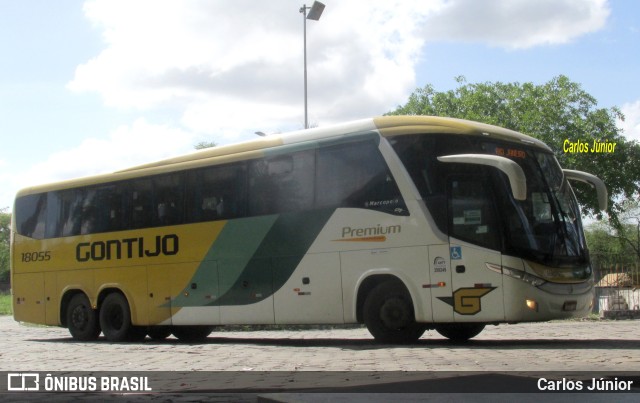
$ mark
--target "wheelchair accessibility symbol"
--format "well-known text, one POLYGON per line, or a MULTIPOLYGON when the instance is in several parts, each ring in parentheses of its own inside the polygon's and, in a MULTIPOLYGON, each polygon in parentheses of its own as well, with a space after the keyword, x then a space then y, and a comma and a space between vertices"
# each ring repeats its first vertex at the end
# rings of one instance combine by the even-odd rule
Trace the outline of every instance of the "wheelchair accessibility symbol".
POLYGON ((458 260, 462 259, 462 254, 461 247, 459 246, 452 246, 454 247, 450 247, 450 256, 452 260, 458 260))

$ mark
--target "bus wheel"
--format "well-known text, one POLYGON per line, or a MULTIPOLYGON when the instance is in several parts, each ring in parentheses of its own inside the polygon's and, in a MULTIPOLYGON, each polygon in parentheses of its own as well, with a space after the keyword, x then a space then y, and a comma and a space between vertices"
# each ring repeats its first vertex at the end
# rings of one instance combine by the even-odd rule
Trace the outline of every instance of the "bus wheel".
POLYGON ((80 293, 73 296, 67 308, 66 315, 66 323, 70 333, 74 339, 82 341, 89 341, 96 340, 101 331, 99 326, 97 314, 95 310, 93 310, 88 299, 84 294, 80 293))
POLYGON ((213 330, 213 326, 202 326, 193 325, 189 326, 174 326, 172 330, 173 335, 181 341, 188 342, 193 342, 204 341, 209 335, 213 330))
POLYGON ((156 340, 163 340, 170 336, 172 332, 170 327, 168 326, 152 326, 147 329, 147 333, 151 339, 156 340))
POLYGON ((387 343, 407 343, 414 342, 420 338, 426 329, 424 325, 415 322, 415 318, 412 301, 406 289, 403 285, 396 282, 385 282, 375 287, 368 296, 364 305, 364 321, 369 331, 377 341, 387 343))
POLYGON ((476 323, 449 323, 447 324, 440 324, 435 326, 435 330, 441 335, 454 342, 464 342, 478 335, 484 328, 486 324, 476 323))
POLYGON ((125 297, 121 294, 117 292, 113 292, 106 297, 102 303, 100 310, 100 324, 105 337, 112 342, 120 342, 129 340, 139 335, 139 329, 135 329, 131 322, 131 316, 129 306, 125 297))

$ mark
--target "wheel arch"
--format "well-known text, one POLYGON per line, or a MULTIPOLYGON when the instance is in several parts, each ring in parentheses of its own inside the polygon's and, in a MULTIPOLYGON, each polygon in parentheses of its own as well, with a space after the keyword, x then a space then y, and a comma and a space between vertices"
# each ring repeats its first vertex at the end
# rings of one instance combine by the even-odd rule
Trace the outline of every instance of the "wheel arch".
POLYGON ((110 294, 115 292, 123 295, 129 305, 130 310, 131 308, 131 304, 130 299, 123 290, 116 286, 106 286, 100 290, 97 297, 96 304, 97 308, 99 309, 106 297, 110 294))
POLYGON ((358 323, 364 323, 363 311, 365 302, 370 292, 380 284, 387 282, 397 283, 403 287, 410 298, 414 309, 414 315, 416 315, 417 308, 415 299, 406 283, 397 275, 386 272, 372 273, 361 280, 357 288, 356 305, 356 319, 358 323))
POLYGON ((59 313, 59 317, 60 323, 62 327, 66 328, 68 327, 67 320, 67 312, 69 304, 75 295, 80 294, 84 294, 91 302, 91 300, 85 291, 79 288, 72 288, 66 290, 62 295, 60 300, 59 313))

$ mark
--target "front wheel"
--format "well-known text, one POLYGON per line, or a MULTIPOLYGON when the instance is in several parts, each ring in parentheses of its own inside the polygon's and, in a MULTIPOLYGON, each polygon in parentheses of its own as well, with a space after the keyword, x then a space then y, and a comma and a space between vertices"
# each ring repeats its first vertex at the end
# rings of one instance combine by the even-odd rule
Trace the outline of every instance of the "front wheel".
POLYGON ((478 323, 450 323, 446 324, 440 324, 435 326, 435 330, 441 335, 447 338, 453 342, 464 342, 478 335, 484 328, 486 324, 478 323))
POLYGON ((414 342, 420 338, 426 329, 425 325, 416 323, 412 300, 406 289, 402 284, 395 282, 386 282, 380 284, 373 289, 365 301, 363 315, 364 313, 364 321, 369 331, 377 341, 385 343, 409 343, 414 342))
POLYGON ((75 294, 69 303, 66 313, 66 323, 70 333, 74 339, 81 341, 89 341, 96 340, 101 332, 96 311, 92 308, 89 299, 83 294, 75 294))

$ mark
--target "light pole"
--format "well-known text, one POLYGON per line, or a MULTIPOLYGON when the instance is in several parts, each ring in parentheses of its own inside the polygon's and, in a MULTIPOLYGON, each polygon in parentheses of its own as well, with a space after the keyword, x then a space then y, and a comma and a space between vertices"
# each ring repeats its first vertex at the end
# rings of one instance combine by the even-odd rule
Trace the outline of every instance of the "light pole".
POLYGON ((637 221, 637 231, 636 248, 637 260, 640 261, 640 217, 634 217, 637 221))
POLYGON ((307 7, 305 3, 300 9, 299 12, 303 14, 304 45, 304 95, 305 129, 308 129, 308 119, 307 96, 307 58, 306 35, 306 20, 308 19, 318 21, 320 18, 325 7, 323 3, 315 1, 311 7, 307 7), (307 10, 310 12, 307 15, 307 10))

